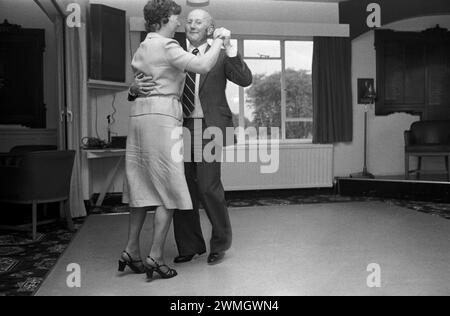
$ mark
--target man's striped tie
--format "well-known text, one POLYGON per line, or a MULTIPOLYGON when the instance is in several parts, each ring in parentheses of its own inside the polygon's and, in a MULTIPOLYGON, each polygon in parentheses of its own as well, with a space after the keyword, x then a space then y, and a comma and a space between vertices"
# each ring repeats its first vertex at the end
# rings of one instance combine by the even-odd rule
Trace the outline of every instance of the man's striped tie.
MULTIPOLYGON (((196 74, 192 72, 188 72, 186 76, 186 80, 183 94, 183 98, 182 102, 183 106, 183 110, 185 117, 189 117, 191 115, 195 108, 195 102, 196 80, 196 74)), ((197 48, 192 51, 192 54, 196 55, 200 52, 197 48)))

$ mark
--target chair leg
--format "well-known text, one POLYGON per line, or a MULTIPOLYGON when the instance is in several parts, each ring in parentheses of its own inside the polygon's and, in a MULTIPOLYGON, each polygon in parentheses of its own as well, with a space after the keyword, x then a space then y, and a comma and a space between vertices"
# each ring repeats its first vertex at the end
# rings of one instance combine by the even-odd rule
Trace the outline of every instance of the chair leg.
POLYGON ((422 158, 420 155, 418 158, 418 166, 417 170, 416 177, 419 181, 420 178, 420 174, 421 176, 420 172, 422 169, 422 158))
POLYGON ((64 203, 65 203, 64 201, 60 201, 59 204, 59 214, 60 218, 59 216, 60 219, 65 218, 65 208, 64 203))
POLYGON ((409 154, 406 154, 405 152, 405 179, 408 180, 409 180, 409 168, 410 158, 409 154))
POLYGON ((48 205, 49 204, 45 203, 43 205, 43 215, 46 220, 48 217, 48 205))
POLYGON ((450 174, 449 161, 450 155, 446 155, 448 156, 445 156, 445 162, 447 174, 447 179, 449 183, 450 181, 450 174))
POLYGON ((37 203, 35 202, 33 202, 32 207, 32 238, 34 242, 37 238, 37 203))
POLYGON ((60 204, 60 209, 61 213, 63 213, 66 220, 68 230, 72 232, 75 230, 71 214, 70 209, 68 206, 68 205, 67 201, 61 201, 60 204))

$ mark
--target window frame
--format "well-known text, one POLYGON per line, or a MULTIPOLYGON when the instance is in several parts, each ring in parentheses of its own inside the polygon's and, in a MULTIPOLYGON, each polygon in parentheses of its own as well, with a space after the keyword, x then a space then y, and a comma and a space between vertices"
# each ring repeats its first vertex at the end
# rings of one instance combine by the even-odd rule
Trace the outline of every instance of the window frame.
MULTIPOLYGON (((313 37, 305 36, 298 37, 284 36, 244 35, 233 35, 232 40, 237 40, 237 49, 243 60, 281 60, 281 134, 280 142, 285 143, 293 143, 312 144, 313 139, 286 139, 286 123, 299 122, 313 122, 313 117, 309 118, 287 118, 287 102, 286 75, 286 42, 294 41, 313 42, 313 37), (246 40, 255 40, 276 41, 280 41, 280 57, 270 57, 266 58, 254 57, 245 57, 244 42, 246 40)), ((245 128, 245 88, 240 86, 239 87, 239 126, 245 128)))

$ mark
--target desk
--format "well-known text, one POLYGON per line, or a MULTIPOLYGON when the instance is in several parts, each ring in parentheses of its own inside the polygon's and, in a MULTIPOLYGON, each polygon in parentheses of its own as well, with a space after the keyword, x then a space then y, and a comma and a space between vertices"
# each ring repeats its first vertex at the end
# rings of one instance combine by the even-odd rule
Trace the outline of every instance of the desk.
POLYGON ((83 177, 84 187, 87 189, 85 193, 85 199, 89 200, 91 197, 91 189, 92 183, 91 179, 90 160, 96 159, 117 158, 117 159, 112 169, 109 170, 106 177, 103 182, 101 186, 100 195, 95 205, 97 207, 101 206, 108 192, 117 173, 125 159, 126 149, 103 149, 101 150, 83 150, 84 162, 85 167, 83 167, 83 177))

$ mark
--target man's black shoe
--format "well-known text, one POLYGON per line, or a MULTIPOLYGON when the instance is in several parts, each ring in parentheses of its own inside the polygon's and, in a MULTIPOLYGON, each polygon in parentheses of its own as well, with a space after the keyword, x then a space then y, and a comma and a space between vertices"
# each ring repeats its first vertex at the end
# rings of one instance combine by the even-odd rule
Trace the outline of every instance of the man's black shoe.
POLYGON ((174 259, 174 263, 186 263, 192 261, 195 256, 197 255, 201 256, 200 255, 204 254, 204 252, 200 254, 187 255, 181 256, 179 256, 174 259))
POLYGON ((218 264, 222 262, 225 256, 225 252, 221 252, 217 253, 211 253, 208 257, 207 261, 209 265, 214 265, 218 264))

